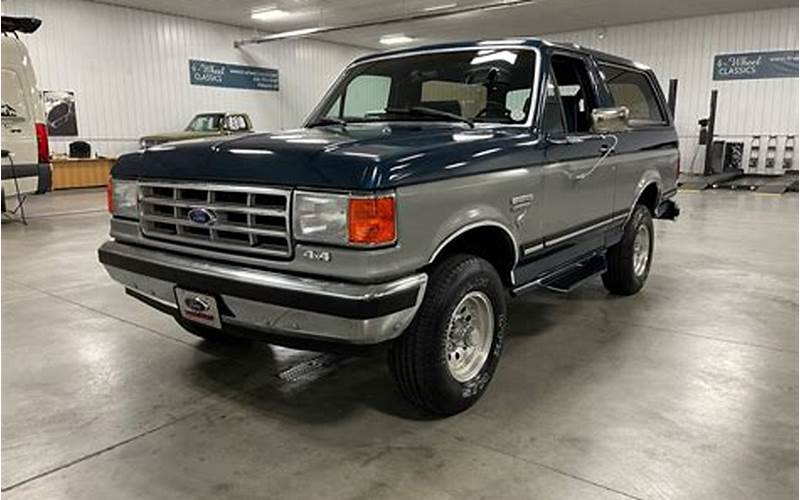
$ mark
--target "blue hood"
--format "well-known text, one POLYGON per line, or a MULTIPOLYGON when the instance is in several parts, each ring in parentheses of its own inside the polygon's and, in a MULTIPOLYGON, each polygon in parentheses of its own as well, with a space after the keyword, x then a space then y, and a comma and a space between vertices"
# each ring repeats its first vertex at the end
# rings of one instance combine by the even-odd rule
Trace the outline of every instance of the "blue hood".
POLYGON ((359 190, 375 190, 428 181, 440 178, 506 168, 532 163, 531 150, 534 140, 526 130, 517 128, 469 128, 461 124, 421 123, 394 123, 351 124, 344 128, 338 125, 273 133, 262 133, 233 138, 210 138, 170 143, 120 157, 112 172, 114 177, 124 178, 246 183, 359 190))

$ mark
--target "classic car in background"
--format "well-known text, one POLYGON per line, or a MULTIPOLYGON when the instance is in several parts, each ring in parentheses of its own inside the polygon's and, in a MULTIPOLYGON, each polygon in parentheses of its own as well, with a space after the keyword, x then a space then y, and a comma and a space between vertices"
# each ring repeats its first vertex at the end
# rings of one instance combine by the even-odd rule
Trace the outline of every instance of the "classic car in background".
POLYGON ((182 131, 157 134, 141 137, 140 146, 144 149, 167 142, 211 136, 244 133, 253 131, 251 120, 246 113, 231 113, 220 112, 216 113, 204 113, 195 115, 186 128, 182 131))

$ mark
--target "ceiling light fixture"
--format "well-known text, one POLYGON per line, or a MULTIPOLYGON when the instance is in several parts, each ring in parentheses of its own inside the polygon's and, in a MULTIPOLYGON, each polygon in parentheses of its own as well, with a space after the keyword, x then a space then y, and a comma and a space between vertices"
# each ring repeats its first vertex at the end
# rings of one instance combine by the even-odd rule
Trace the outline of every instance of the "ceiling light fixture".
POLYGON ((283 19, 292 15, 288 12, 273 6, 252 11, 251 16, 252 19, 260 21, 274 21, 278 20, 283 19))
POLYGON ((356 29, 440 18, 470 13, 500 9, 512 8, 539 3, 546 0, 490 0, 484 3, 455 7, 447 9, 439 9, 432 11, 419 11, 400 16, 369 20, 340 25, 322 26, 279 33, 234 41, 234 47, 239 48, 245 45, 263 43, 290 38, 296 38, 312 34, 330 33, 356 29))
POLYGON ((380 38, 380 43, 384 45, 395 45, 408 43, 414 40, 414 39, 404 34, 394 34, 390 35, 385 35, 380 38))
POLYGON ((438 11, 441 10, 450 9, 455 7, 459 4, 455 3, 446 3, 448 4, 444 4, 427 7, 423 9, 423 11, 428 12, 438 11))
MULTIPOLYGON (((326 30, 326 27, 313 27, 309 28, 305 28, 267 35, 259 38, 259 43, 264 42, 294 38, 298 38, 326 30)), ((238 47, 244 43, 234 42, 234 46, 238 47)))

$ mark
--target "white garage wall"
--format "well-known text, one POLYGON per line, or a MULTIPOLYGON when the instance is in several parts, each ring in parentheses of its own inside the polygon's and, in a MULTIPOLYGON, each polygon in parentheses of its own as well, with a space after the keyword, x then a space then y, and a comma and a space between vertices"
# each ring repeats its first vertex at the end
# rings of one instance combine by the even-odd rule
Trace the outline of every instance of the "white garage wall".
MULTIPOLYGON (((75 90, 80 138, 90 141, 99 154, 113 155, 135 147, 137 138, 146 133, 180 129, 197 112, 219 110, 244 110, 250 113, 258 130, 272 130, 297 126, 342 67, 365 50, 353 47, 310 40, 285 41, 234 49, 232 41, 254 35, 254 30, 78 0, 2 0, 4 13, 39 16, 44 22, 40 31, 24 38, 33 57, 41 89, 75 90), (212 88, 188 85, 188 58, 279 68, 281 91, 275 92, 212 88)), ((608 27, 600 40, 596 29, 545 35, 552 40, 569 41, 638 60, 653 67, 666 91, 668 78, 679 78, 677 125, 682 138, 683 170, 687 170, 696 145, 697 119, 707 116, 710 89, 719 89, 717 134, 746 141, 753 134, 798 134, 798 79, 715 82, 711 80, 714 54, 760 50, 798 48, 797 7, 608 27)), ((68 140, 53 138, 50 145, 55 152, 65 152, 68 140)))
MULTIPOLYGON (((91 143, 96 153, 113 156, 137 146, 138 139, 142 134, 182 129, 195 113, 205 111, 240 110, 249 113, 257 130, 273 130, 298 126, 329 84, 347 63, 366 51, 354 47, 308 40, 297 40, 235 48, 232 41, 255 35, 254 30, 79 0, 3 0, 3 13, 36 16, 43 20, 42 28, 34 34, 24 36, 36 69, 40 90, 75 90, 80 138, 91 143), (188 62, 190 58, 277 68, 280 73, 280 91, 276 92, 194 86, 189 84, 188 62)), ((52 152, 66 152, 68 143, 77 138, 51 138, 52 152)))
MULTIPOLYGON (((620 26, 606 28, 604 37, 600 40, 597 29, 545 35, 546 39, 576 43, 643 62, 654 69, 666 94, 669 78, 679 78, 676 120, 682 144, 682 169, 687 172, 696 146, 697 120, 708 115, 710 93, 712 89, 719 89, 717 113, 716 133, 727 138, 744 140, 746 157, 749 150, 749 137, 754 134, 798 134, 798 78, 760 80, 712 81, 713 56, 722 53, 778 49, 798 49, 798 8, 785 8, 620 26)), ((762 157, 766 148, 762 138, 762 157)))

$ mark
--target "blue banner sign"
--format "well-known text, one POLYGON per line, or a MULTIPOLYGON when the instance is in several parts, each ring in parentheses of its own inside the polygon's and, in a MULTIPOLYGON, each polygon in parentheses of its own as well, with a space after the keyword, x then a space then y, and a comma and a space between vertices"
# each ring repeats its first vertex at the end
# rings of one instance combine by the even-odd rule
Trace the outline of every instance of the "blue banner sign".
POLYGON ((714 59, 713 80, 765 79, 770 78, 798 78, 798 50, 783 50, 775 51, 737 53, 716 55, 714 59))
POLYGON ((195 85, 256 90, 279 91, 279 75, 276 69, 221 63, 189 59, 190 83, 195 85))

